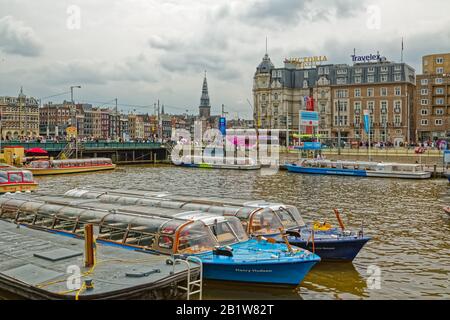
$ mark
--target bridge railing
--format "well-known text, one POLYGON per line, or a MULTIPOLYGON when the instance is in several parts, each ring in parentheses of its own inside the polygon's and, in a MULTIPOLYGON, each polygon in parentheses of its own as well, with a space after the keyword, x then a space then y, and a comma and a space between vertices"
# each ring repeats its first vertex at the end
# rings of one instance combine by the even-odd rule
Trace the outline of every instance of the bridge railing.
MULTIPOLYGON (((112 149, 116 150, 125 149, 147 149, 160 148, 162 144, 158 143, 150 143, 128 142, 121 143, 119 142, 80 142, 79 145, 83 147, 84 150, 91 150, 112 149)), ((6 142, 2 142, 1 148, 15 146, 20 146, 25 148, 25 150, 33 148, 41 148, 48 151, 59 151, 63 150, 66 146, 68 142, 47 142, 43 143, 35 142, 19 142, 10 141, 6 142)))

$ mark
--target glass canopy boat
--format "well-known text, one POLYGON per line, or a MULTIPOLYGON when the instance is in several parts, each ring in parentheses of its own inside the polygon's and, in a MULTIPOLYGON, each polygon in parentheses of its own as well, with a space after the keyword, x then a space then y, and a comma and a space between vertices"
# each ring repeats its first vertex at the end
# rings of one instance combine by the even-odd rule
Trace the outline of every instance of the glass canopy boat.
POLYGON ((0 193, 30 191, 34 191, 38 187, 38 183, 34 180, 32 172, 1 164, 0 167, 0 193))
POLYGON ((427 179, 431 178, 431 172, 426 172, 421 164, 384 163, 356 161, 339 161, 303 159, 297 163, 287 164, 285 165, 288 171, 294 173, 324 175, 336 175, 343 176, 366 177, 388 178, 411 179, 427 179))
POLYGON ((279 242, 284 242, 287 237, 290 244, 312 251, 320 256, 322 260, 339 261, 353 261, 364 246, 371 238, 366 236, 362 229, 358 232, 346 230, 340 218, 339 211, 335 211, 341 228, 333 228, 330 224, 311 223, 306 225, 296 207, 282 204, 263 201, 250 201, 239 199, 231 199, 216 197, 198 197, 190 195, 176 194, 160 191, 84 187, 71 190, 64 194, 68 197, 90 199, 98 199, 103 202, 129 204, 136 204, 156 207, 179 208, 235 217, 240 220, 244 228, 251 237, 273 237, 279 242), (288 236, 283 238, 283 234, 288 236))
POLYGON ((115 169, 116 165, 112 163, 112 160, 108 158, 94 158, 90 159, 77 159, 55 160, 41 160, 33 161, 25 167, 29 170, 35 175, 49 175, 64 174, 79 173, 99 171, 106 170, 111 170, 115 169))
POLYGON ((97 199, 77 199, 37 194, 8 194, 0 198, 0 218, 12 220, 17 224, 78 237, 82 237, 85 224, 93 224, 96 230, 97 241, 134 249, 172 255, 196 256, 202 260, 204 267, 204 277, 207 279, 295 286, 299 285, 310 270, 320 259, 317 255, 305 250, 292 247, 288 244, 274 243, 265 239, 249 239, 238 218, 172 208, 150 207, 129 204, 105 203, 97 199))

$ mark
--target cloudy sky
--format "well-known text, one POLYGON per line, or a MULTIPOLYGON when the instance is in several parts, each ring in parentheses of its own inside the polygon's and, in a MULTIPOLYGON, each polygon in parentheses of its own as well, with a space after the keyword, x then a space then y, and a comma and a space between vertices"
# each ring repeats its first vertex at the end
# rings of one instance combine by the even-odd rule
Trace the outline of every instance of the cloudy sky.
MULTIPOLYGON (((251 117, 251 108, 246 99, 252 100, 252 80, 255 69, 265 53, 265 40, 267 35, 269 55, 276 66, 282 66, 284 58, 317 55, 326 55, 331 63, 350 63, 354 47, 359 54, 379 52, 390 60, 399 61, 401 54, 401 40, 404 36, 405 60, 420 73, 422 55, 438 52, 450 52, 450 2, 446 0, 319 0, 199 0, 195 1, 177 0, 38 0, 0 0, 0 95, 17 95, 21 85, 27 95, 43 98, 67 92, 70 85, 82 85, 75 92, 76 100, 97 105, 107 103, 117 97, 122 110, 135 109, 139 112, 153 112, 153 104, 159 99, 168 113, 197 113, 204 71, 207 71, 213 113, 218 114, 223 103, 231 117, 251 117)), ((56 102, 69 98, 69 94, 49 99, 56 102)))

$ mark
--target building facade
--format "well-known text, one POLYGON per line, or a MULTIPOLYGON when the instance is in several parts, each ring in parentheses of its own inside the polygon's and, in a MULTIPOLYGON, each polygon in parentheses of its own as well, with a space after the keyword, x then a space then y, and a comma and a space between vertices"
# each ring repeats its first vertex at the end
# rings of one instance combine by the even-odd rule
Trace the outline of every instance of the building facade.
POLYGON ((350 143, 368 141, 368 136, 363 133, 362 115, 364 110, 370 110, 372 124, 371 141, 386 142, 398 145, 415 140, 413 106, 416 80, 414 69, 405 63, 394 63, 381 58, 371 63, 339 64, 323 64, 308 68, 300 67, 286 60, 284 68, 275 68, 267 53, 258 67, 254 76, 253 94, 254 104, 254 118, 256 126, 263 129, 278 129, 282 138, 292 140, 295 133, 304 133, 305 129, 300 123, 299 115, 301 110, 306 110, 308 100, 313 98, 315 111, 319 112, 320 121, 319 128, 314 131, 315 134, 319 133, 323 140, 336 141, 340 133, 342 140, 350 143))
POLYGON ((450 138, 450 53, 445 54, 436 54, 424 56, 422 60, 423 73, 417 76, 417 82, 415 104, 415 114, 417 138, 418 142, 430 142, 442 139, 446 139, 450 138))
POLYGON ((18 96, 19 97, 10 97, 6 96, 0 97, 1 132, 2 139, 9 140, 13 140, 21 138, 35 138, 39 136, 39 127, 40 123, 39 118, 39 105, 37 99, 31 97, 27 97, 23 92, 22 87, 18 96))

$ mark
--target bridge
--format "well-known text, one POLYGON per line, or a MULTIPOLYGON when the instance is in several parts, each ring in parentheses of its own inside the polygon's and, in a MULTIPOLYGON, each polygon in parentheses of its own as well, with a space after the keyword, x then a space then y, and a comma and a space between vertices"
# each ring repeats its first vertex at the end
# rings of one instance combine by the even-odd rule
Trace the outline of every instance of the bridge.
POLYGON ((72 157, 84 158, 95 157, 107 157, 112 159, 114 163, 121 164, 157 163, 167 160, 167 150, 165 146, 160 143, 132 142, 79 142, 75 149, 73 143, 65 142, 47 142, 43 143, 37 142, 18 142, 13 141, 3 142, 3 140, 0 148, 18 146, 23 147, 25 150, 33 148, 41 148, 49 152, 50 156, 56 157, 66 150, 71 149, 74 151, 72 157))

